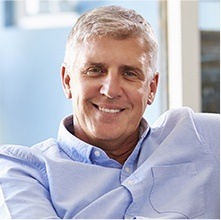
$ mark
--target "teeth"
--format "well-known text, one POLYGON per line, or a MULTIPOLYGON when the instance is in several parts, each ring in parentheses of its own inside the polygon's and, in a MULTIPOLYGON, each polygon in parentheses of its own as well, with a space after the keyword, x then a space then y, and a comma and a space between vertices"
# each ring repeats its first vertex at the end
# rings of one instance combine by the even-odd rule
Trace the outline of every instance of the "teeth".
POLYGON ((118 113, 121 111, 118 109, 110 109, 99 107, 98 108, 99 110, 107 113, 118 113))

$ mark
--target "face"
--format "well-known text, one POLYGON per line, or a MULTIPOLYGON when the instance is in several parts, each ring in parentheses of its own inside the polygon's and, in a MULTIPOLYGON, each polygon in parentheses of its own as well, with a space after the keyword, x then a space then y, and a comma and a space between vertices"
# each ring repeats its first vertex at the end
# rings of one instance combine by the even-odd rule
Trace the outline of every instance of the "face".
POLYGON ((74 117, 74 131, 76 136, 85 141, 93 144, 96 143, 99 147, 99 142, 121 143, 138 133, 138 129, 140 121, 147 105, 152 103, 156 92, 158 79, 158 74, 152 75, 147 56, 145 52, 143 43, 141 39, 133 38, 122 40, 117 40, 106 37, 98 38, 94 37, 79 45, 75 51, 76 56, 73 60, 72 65, 68 70, 64 65, 62 69, 62 78, 64 90, 68 98, 72 98, 74 117))

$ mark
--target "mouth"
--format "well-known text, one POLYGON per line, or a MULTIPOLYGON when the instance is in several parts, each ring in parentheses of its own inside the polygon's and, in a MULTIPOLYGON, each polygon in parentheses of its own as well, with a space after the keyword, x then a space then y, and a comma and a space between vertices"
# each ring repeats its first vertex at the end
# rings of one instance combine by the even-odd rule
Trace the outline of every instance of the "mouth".
POLYGON ((95 104, 92 105, 99 110, 99 111, 107 113, 116 114, 121 112, 125 110, 125 109, 116 108, 112 108, 102 107, 95 104))

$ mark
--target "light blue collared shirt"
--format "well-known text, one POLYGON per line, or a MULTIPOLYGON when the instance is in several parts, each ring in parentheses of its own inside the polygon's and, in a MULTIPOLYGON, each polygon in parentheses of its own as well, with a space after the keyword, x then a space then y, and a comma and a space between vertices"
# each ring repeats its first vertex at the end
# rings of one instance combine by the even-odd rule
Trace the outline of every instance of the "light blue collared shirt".
POLYGON ((162 115, 155 125, 150 128, 143 118, 140 125, 140 138, 133 152, 123 165, 108 157, 104 151, 80 140, 69 132, 72 126, 72 117, 67 117, 61 122, 58 139, 49 139, 30 148, 19 146, 1 146, 0 151, 0 218, 18 218, 22 219, 53 218, 82 218, 110 219, 135 218, 172 218, 177 219, 182 218, 219 219, 219 116, 214 114, 197 114, 187 107, 168 111, 162 115))

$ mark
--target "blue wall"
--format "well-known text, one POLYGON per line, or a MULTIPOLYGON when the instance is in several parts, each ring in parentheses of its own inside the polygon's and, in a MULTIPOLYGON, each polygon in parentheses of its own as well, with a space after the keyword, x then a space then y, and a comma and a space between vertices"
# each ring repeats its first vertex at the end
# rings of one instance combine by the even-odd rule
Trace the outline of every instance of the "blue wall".
MULTIPOLYGON (((65 43, 71 27, 67 28, 29 30, 20 29, 15 27, 4 27, 3 22, 5 12, 2 1, 0 3, 0 96, 0 144, 4 144, 8 143, 12 144, 31 145, 51 137, 56 138, 60 120, 67 114, 71 114, 72 111, 71 102, 64 97, 60 79, 60 66, 63 60, 65 43)), ((86 10, 102 4, 116 4, 125 5, 129 8, 133 8, 145 16, 152 25, 156 31, 158 23, 157 16, 158 10, 156 1, 137 2, 125 1, 95 1, 94 4, 82 1, 78 6, 78 11, 83 12, 86 10)), ((156 104, 152 107, 153 111, 149 118, 150 121, 154 121, 160 113, 159 101, 156 101, 156 104)))

